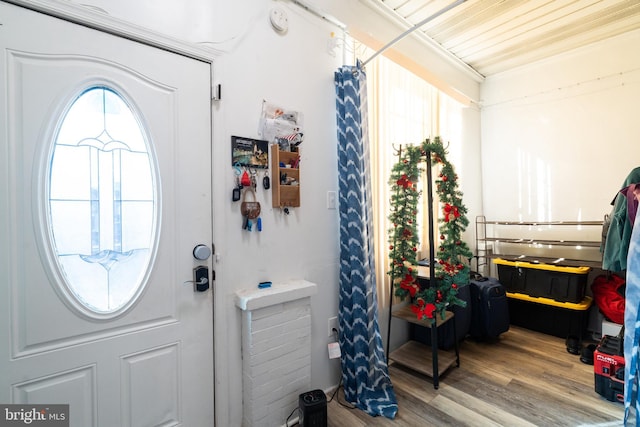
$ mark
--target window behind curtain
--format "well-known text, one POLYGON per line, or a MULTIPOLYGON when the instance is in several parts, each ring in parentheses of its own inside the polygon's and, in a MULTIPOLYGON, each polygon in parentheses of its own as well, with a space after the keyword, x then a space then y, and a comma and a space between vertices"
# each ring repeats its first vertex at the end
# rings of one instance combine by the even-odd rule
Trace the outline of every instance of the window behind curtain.
MULTIPOLYGON (((393 166, 398 160, 397 149, 408 144, 421 144, 425 139, 440 135, 445 144, 453 138, 460 142, 461 114, 461 105, 438 90, 421 78, 380 54, 366 66, 368 94, 369 123, 372 167, 373 213, 375 237, 376 274, 379 309, 389 306, 390 282, 387 272, 389 268, 389 253, 388 231, 392 225, 388 219, 390 211, 390 196, 389 177, 393 166)), ((426 196, 424 193, 418 216, 420 236, 420 257, 429 256, 428 225, 428 213, 426 207, 426 196)), ((363 45, 356 47, 356 55, 360 58, 368 58, 375 52, 363 45)), ((438 199, 434 191, 434 224, 436 231, 434 235, 438 237, 437 226, 438 199)), ((426 173, 422 174, 421 185, 426 190, 426 173)), ((439 170, 433 169, 433 178, 437 177, 439 170)))

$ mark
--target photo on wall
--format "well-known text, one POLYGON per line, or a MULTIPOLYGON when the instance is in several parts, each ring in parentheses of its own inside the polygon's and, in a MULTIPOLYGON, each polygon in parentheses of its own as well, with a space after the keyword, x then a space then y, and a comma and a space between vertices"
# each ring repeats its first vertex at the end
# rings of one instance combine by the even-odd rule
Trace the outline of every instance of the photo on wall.
POLYGON ((232 152, 232 165, 260 168, 268 168, 269 161, 268 148, 268 141, 236 136, 231 136, 232 152))

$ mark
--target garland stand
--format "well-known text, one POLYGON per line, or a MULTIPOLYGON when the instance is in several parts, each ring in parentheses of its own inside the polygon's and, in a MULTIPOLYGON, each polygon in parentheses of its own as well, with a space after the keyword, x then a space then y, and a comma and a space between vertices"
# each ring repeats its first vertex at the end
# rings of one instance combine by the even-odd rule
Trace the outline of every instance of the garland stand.
MULTIPOLYGON (((435 255, 433 215, 433 192, 431 151, 425 151, 427 180, 427 207, 429 223, 428 227, 429 247, 429 280, 432 286, 435 286, 436 281, 435 268, 435 255)), ((430 326, 431 332, 431 348, 432 370, 430 374, 428 370, 416 369, 416 367, 408 366, 433 378, 434 389, 438 389, 439 385, 438 342, 438 327, 454 317, 453 313, 448 311, 445 319, 439 319, 434 309, 433 320, 430 326)), ((387 343, 386 352, 387 364, 389 361, 389 352, 391 329, 391 325, 394 290, 393 280, 390 287, 390 294, 388 320, 387 343)), ((447 357, 445 370, 454 363, 459 367, 460 365, 458 343, 456 333, 455 322, 453 322, 455 349, 455 358, 447 357)), ((419 321, 414 315, 412 319, 405 316, 397 316, 405 320, 425 326, 424 321, 419 321)), ((402 145, 397 151, 398 158, 401 159, 402 149, 402 145)))
MULTIPOLYGON (((431 281, 435 276, 435 256, 434 237, 433 214, 433 192, 432 175, 431 152, 427 150, 426 155, 427 189, 428 216, 429 220, 428 228, 429 246, 429 280, 431 281)), ((389 353, 391 329, 392 310, 393 306, 392 302, 394 294, 394 284, 391 282, 390 291, 388 322, 387 342, 386 351, 387 362, 389 358, 389 353)), ((437 341, 437 328, 432 328, 432 344, 434 341, 434 337, 437 341)), ((402 153, 402 146, 401 144, 397 152, 398 158, 400 158, 402 153)), ((437 351, 434 351, 434 362, 437 366, 437 351)))

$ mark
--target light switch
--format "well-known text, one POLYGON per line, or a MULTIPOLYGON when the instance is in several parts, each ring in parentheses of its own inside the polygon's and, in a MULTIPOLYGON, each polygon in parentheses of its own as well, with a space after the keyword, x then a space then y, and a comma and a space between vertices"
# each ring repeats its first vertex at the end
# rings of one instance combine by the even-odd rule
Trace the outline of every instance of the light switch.
POLYGON ((335 191, 328 191, 327 194, 327 199, 326 203, 327 205, 327 209, 336 209, 337 205, 337 201, 336 199, 337 195, 335 191))

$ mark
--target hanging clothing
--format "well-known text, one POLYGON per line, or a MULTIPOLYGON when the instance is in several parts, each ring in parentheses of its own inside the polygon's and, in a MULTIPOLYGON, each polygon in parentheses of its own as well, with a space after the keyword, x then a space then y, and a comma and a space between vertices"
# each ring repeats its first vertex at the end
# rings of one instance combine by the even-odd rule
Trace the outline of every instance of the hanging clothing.
MULTIPOLYGON (((617 193, 612 202, 613 208, 610 218, 611 223, 607 232, 603 252, 602 269, 617 272, 622 271, 627 269, 627 257, 633 224, 633 218, 629 218, 629 212, 633 212, 633 205, 637 210, 637 199, 634 197, 627 199, 627 193, 629 185, 640 183, 640 166, 631 171, 623 183, 621 191, 617 193)), ((629 191, 633 192, 636 188, 633 188, 629 191)))
POLYGON ((374 257, 372 212, 367 125, 366 82, 364 71, 359 67, 344 66, 335 73, 337 118, 338 126, 338 154, 340 243, 339 339, 341 350, 342 375, 345 399, 372 416, 382 415, 394 419, 398 409, 396 397, 390 380, 379 328, 374 257))
POLYGON ((606 319, 620 325, 624 324, 625 302, 624 290, 625 284, 625 280, 618 275, 614 274, 608 275, 598 275, 593 281, 591 288, 594 302, 606 319))

